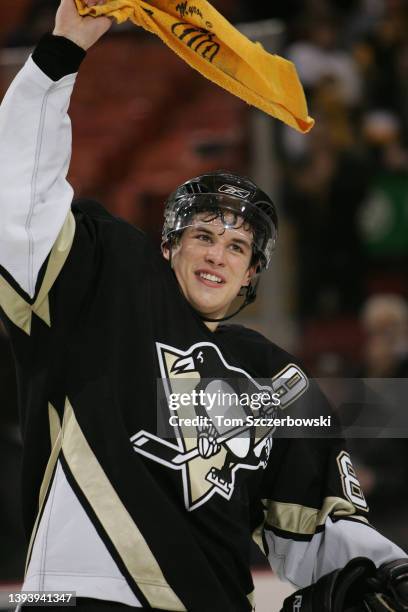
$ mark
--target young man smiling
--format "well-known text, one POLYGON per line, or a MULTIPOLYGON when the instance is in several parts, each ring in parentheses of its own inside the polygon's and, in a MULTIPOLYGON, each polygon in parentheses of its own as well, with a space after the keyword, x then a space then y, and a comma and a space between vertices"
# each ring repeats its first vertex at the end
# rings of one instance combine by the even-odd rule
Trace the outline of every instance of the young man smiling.
MULTIPOLYGON (((221 220, 217 218, 209 222, 205 221, 206 217, 205 213, 197 216, 192 226, 184 231, 178 246, 172 253, 172 266, 184 295, 194 309, 206 317, 221 319, 226 315, 231 303, 239 293, 241 287, 248 286, 255 271, 255 266, 251 266, 252 254, 252 231, 244 228, 226 230, 221 220)), ((217 325, 215 321, 207 324, 209 328, 215 330, 217 325)), ((170 258, 170 250, 166 248, 163 253, 166 258, 170 258)))
MULTIPOLYGON (((218 171, 186 182, 188 187, 194 186, 207 191, 207 195, 201 194, 194 197, 182 195, 187 186, 180 186, 167 202, 162 250, 165 258, 169 260, 183 294, 196 311, 202 315, 202 319, 210 330, 214 331, 220 321, 225 320, 232 303, 241 291, 247 291, 259 271, 265 267, 265 261, 270 258, 276 238, 277 220, 276 211, 269 197, 248 180, 226 172, 218 171), (244 198, 223 196, 218 190, 223 188, 226 181, 250 187, 250 191, 241 189, 244 198), (256 218, 256 225, 262 229, 254 230, 244 216, 256 218), (169 217, 178 219, 174 229, 169 222, 169 217)), ((244 300, 242 307, 248 303, 244 300)))
MULTIPOLYGON (((131 607, 144 610, 238 612, 252 610, 253 587, 249 564, 251 533, 280 577, 304 587, 358 555, 372 558, 377 565, 405 556, 402 550, 371 528, 367 521, 367 505, 341 441, 283 438, 272 441, 272 428, 242 427, 237 431, 213 421, 194 432, 169 427, 169 396, 180 392, 280 394, 280 409, 299 406, 300 398, 326 407, 324 399, 291 356, 255 332, 236 326, 220 325, 237 294, 243 292, 243 306, 254 300, 257 276, 268 266, 276 237, 277 219, 272 201, 251 181, 224 171, 211 173, 186 181, 167 199, 161 254, 140 231, 113 217, 94 201, 72 202, 73 192, 66 179, 70 154, 70 123, 67 110, 76 74, 86 50, 110 27, 108 18, 79 18, 73 0, 61 0, 54 33, 43 38, 7 92, 0 112, 0 311, 13 343, 19 386, 24 448, 23 488, 24 520, 30 541, 24 589, 34 591, 75 591, 81 608, 90 612, 131 607)), ((249 405, 217 403, 215 416, 246 418, 255 414, 249 405)), ((195 409, 187 404, 180 417, 212 416, 204 402, 195 409)), ((277 409, 271 401, 262 414, 271 418, 277 409)))

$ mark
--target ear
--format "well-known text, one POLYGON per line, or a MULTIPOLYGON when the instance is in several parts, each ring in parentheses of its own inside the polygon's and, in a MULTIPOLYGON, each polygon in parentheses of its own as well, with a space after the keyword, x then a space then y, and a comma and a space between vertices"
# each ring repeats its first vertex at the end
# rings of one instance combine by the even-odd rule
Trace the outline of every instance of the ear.
POLYGON ((162 243, 161 248, 163 257, 167 260, 169 261, 170 259, 170 251, 168 242, 164 242, 166 243, 162 243))
POLYGON ((245 287, 249 286, 249 285, 251 281, 254 277, 256 275, 256 271, 257 267, 256 265, 252 265, 254 266, 250 266, 246 272, 242 286, 245 287))

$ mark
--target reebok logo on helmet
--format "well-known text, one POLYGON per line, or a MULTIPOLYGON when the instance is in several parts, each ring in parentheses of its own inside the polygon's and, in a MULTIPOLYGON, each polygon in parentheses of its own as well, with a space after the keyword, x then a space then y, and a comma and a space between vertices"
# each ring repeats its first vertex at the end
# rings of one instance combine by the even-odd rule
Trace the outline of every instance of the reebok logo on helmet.
POLYGON ((248 197, 249 196, 251 192, 247 190, 242 189, 232 185, 224 184, 218 188, 218 191, 224 193, 244 199, 248 197))

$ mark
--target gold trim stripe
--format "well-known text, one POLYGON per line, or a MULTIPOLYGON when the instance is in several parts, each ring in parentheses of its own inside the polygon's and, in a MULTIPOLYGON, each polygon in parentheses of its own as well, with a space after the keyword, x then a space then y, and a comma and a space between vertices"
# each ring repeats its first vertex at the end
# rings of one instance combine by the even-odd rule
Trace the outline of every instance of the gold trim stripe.
POLYGON ((37 298, 33 306, 33 311, 50 326, 50 319, 48 295, 66 260, 72 247, 75 231, 75 218, 70 210, 51 251, 44 279, 37 298))
POLYGON ((55 466, 62 444, 62 431, 59 417, 55 408, 49 402, 48 406, 51 446, 51 453, 45 470, 42 484, 40 489, 39 500, 39 507, 41 510, 50 482, 51 476, 55 466))
POLYGON ((72 245, 75 232, 75 220, 71 210, 67 216, 54 245, 51 251, 44 279, 38 295, 35 301, 31 306, 6 280, 1 274, 0 277, 0 305, 9 319, 18 327, 28 335, 31 333, 31 324, 33 312, 50 327, 51 325, 48 294, 62 268, 69 254, 72 245))
POLYGON ((110 482, 91 449, 76 419, 73 409, 67 397, 64 412, 62 449, 71 472, 119 554, 130 574, 152 607, 165 609, 177 612, 185 612, 185 608, 182 603, 166 581, 160 567, 142 534, 135 524, 110 482))
POLYGON ((59 416, 57 411, 50 402, 48 405, 49 418, 50 436, 51 448, 53 449, 56 443, 61 432, 61 424, 59 416))
POLYGON ((44 502, 50 483, 51 477, 61 449, 62 443, 62 434, 59 416, 55 408, 54 408, 50 402, 48 405, 50 431, 51 445, 51 452, 44 474, 43 480, 40 488, 39 499, 39 508, 32 532, 30 538, 26 560, 25 573, 27 572, 29 560, 31 556, 32 549, 37 532, 39 520, 44 502))
POLYGON ((326 497, 323 502, 322 509, 317 509, 300 505, 282 502, 277 502, 265 500, 268 510, 266 520, 266 525, 277 528, 281 530, 297 534, 308 535, 312 535, 316 532, 316 528, 323 525, 330 514, 336 517, 351 516, 364 522, 369 522, 363 517, 355 516, 356 509, 352 503, 340 497, 326 497))
POLYGON ((381 603, 380 604, 380 608, 378 609, 383 609, 388 611, 391 612, 395 612, 395 608, 391 608, 388 602, 384 600, 384 595, 381 593, 374 593, 374 598, 381 603))
POLYGON ((266 552, 264 546, 262 536, 264 531, 264 527, 266 519, 266 512, 264 509, 263 514, 264 512, 264 517, 261 523, 253 530, 252 534, 252 538, 255 543, 260 549, 265 556, 266 556, 266 552))
POLYGON ((252 607, 253 612, 255 609, 255 590, 254 590, 247 594, 247 598, 252 607))
POLYGON ((0 276, 0 305, 9 319, 18 327, 27 334, 30 335, 31 329, 31 307, 11 286, 1 274, 0 276))

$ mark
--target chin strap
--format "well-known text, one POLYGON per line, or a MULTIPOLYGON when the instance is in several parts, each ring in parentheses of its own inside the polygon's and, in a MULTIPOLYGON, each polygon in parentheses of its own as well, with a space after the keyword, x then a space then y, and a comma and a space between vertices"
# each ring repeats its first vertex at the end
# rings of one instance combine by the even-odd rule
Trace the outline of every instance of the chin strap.
POLYGON ((198 313, 201 319, 206 322, 222 322, 230 319, 235 316, 247 306, 255 301, 256 297, 257 288, 259 281, 259 277, 247 286, 245 298, 243 302, 239 308, 231 314, 221 318, 217 319, 210 318, 198 313))

